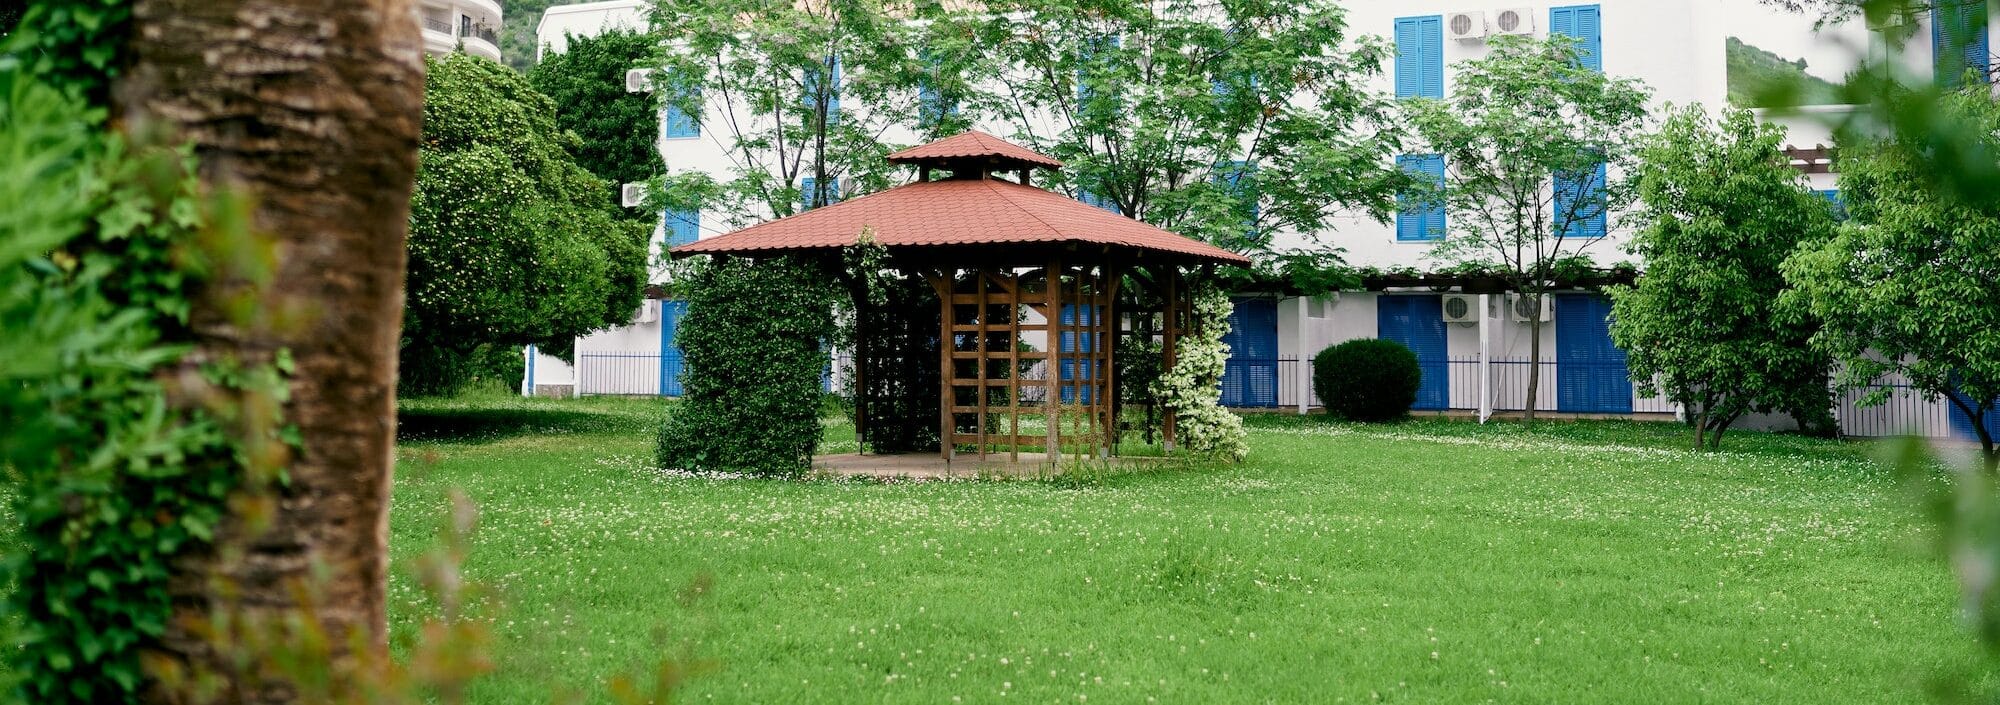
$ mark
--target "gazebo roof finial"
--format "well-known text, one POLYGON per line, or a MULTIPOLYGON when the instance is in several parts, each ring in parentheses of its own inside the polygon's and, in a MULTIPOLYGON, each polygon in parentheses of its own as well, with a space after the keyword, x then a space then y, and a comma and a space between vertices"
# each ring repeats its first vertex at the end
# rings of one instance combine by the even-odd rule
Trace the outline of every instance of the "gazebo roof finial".
POLYGON ((1020 171, 1035 168, 1060 169, 1063 165, 1061 161, 977 130, 969 130, 956 135, 896 152, 886 157, 891 163, 906 164, 950 170, 957 170, 969 167, 992 172, 1020 171))

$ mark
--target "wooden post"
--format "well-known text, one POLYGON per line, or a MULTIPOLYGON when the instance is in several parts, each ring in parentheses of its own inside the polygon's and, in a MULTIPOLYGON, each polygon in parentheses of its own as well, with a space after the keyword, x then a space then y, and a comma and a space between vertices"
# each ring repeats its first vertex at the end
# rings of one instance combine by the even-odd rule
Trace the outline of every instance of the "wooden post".
MULTIPOLYGON (((1179 331, 1180 274, 1176 265, 1166 264, 1164 278, 1166 291, 1163 321, 1162 374, 1169 373, 1175 365, 1179 331)), ((1162 435, 1163 451, 1170 453, 1175 450, 1176 415, 1171 405, 1162 405, 1162 435)))
POLYGON ((1122 285, 1122 270, 1113 264, 1107 264, 1103 298, 1103 325, 1101 334, 1103 338, 1104 380, 1105 393, 1102 401, 1106 420, 1102 454, 1106 457, 1114 454, 1118 428, 1118 409, 1119 393, 1115 368, 1120 321, 1115 307, 1117 296, 1122 285))
POLYGON ((935 274, 928 274, 940 298, 941 330, 940 349, 941 353, 940 400, 940 425, 939 432, 941 456, 949 465, 954 455, 955 424, 952 409, 954 398, 952 358, 954 352, 952 286, 955 270, 948 267, 935 274))
POLYGON ((1053 463, 1059 461, 1061 454, 1059 426, 1060 422, 1062 303, 1062 264, 1058 257, 1050 261, 1045 275, 1048 300, 1047 315, 1046 367, 1045 371, 1047 394, 1044 403, 1046 428, 1046 461, 1053 463))
MULTIPOLYGON (((1020 332, 1019 326, 1020 310, 1020 281, 1015 277, 1008 288, 1008 346, 1008 393, 1010 426, 1007 438, 1010 462, 1019 462, 1019 419, 1021 408, 1019 377, 1021 373, 1019 364, 1020 332)), ((1015 276, 1009 272, 1008 277, 1015 276)))
POLYGON ((988 285, 985 268, 972 269, 971 279, 975 286, 977 340, 975 341, 977 386, 977 418, 978 456, 983 463, 987 454, 987 436, 988 392, 987 381, 988 285))

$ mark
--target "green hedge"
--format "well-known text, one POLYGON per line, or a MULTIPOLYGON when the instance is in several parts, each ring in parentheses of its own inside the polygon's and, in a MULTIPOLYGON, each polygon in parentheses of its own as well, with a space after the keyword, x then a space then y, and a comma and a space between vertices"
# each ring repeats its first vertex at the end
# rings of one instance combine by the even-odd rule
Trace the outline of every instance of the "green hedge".
POLYGON ((1407 415, 1416 398, 1422 375, 1417 359, 1407 347, 1397 341, 1377 339, 1356 339, 1327 348, 1315 357, 1313 375, 1314 388, 1328 414, 1349 420, 1373 422, 1399 419, 1407 415))

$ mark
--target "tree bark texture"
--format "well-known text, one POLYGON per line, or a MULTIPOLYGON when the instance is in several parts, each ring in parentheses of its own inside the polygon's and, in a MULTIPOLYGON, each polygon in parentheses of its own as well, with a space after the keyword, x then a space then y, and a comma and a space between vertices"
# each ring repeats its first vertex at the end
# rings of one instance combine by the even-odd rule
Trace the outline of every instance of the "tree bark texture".
MULTIPOLYGON (((302 585, 318 593, 311 611, 330 637, 335 660, 350 659, 349 637, 367 649, 386 650, 385 586, 388 499, 394 448, 396 363, 401 324, 408 212, 422 121, 423 55, 415 7, 407 0, 137 0, 129 66, 114 91, 115 117, 129 127, 163 126, 195 146, 203 185, 248 197, 251 230, 277 248, 270 299, 299 309, 295 322, 254 330, 236 326, 215 300, 198 300, 193 314, 198 358, 261 361, 289 348, 295 364, 284 421, 299 430, 304 449, 291 458, 267 528, 252 534, 238 517, 221 534, 239 541, 243 551, 192 559, 177 567, 173 587, 177 618, 163 646, 170 657, 194 669, 214 668, 217 654, 187 625, 225 609, 215 585, 232 585, 248 618, 301 612, 302 585)), ((289 689, 237 683, 237 698, 249 702, 282 702, 294 697, 289 689)))

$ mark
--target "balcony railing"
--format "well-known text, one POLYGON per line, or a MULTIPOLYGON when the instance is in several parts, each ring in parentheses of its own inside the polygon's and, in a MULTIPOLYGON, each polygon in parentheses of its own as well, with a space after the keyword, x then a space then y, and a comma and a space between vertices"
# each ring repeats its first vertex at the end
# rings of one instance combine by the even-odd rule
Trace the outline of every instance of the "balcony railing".
POLYGON ((483 40, 498 46, 499 41, 496 29, 486 26, 474 26, 469 35, 483 40))
POLYGON ((448 34, 452 34, 452 24, 441 20, 426 17, 422 19, 423 27, 428 30, 448 34))

